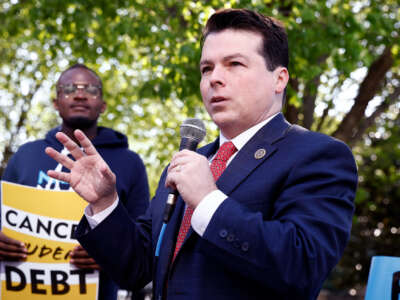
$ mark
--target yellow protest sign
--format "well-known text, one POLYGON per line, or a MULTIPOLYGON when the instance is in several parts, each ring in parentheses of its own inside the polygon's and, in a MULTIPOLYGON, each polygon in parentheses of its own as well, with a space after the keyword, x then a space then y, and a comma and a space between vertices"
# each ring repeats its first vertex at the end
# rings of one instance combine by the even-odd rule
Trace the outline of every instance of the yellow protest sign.
POLYGON ((28 250, 27 260, 23 262, 2 262, 0 271, 1 289, 0 300, 44 299, 48 300, 53 299, 67 300, 65 299, 90 300, 97 299, 99 275, 97 271, 78 269, 69 263, 69 253, 78 244, 72 235, 81 217, 87 203, 74 192, 70 191, 63 191, 45 190, 1 181, 1 217, 2 231, 8 236, 18 240, 24 242, 28 250))

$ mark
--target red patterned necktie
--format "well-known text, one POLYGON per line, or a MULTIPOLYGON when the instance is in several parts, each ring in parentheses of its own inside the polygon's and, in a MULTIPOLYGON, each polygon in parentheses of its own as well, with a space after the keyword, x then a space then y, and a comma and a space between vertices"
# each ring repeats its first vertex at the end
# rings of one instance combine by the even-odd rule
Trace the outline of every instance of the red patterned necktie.
MULTIPOLYGON (((226 167, 227 162, 229 159, 237 150, 232 142, 225 142, 219 149, 211 163, 210 168, 213 175, 215 182, 219 178, 224 171, 226 167)), ((187 207, 179 230, 176 246, 173 257, 173 262, 183 243, 191 224, 191 218, 193 213, 193 209, 191 207, 187 207)))

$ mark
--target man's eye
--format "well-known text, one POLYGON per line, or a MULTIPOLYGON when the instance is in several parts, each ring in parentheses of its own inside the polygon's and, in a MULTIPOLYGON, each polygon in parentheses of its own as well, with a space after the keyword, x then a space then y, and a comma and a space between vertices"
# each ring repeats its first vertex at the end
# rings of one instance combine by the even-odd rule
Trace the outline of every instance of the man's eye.
POLYGON ((98 87, 89 85, 86 89, 86 93, 87 92, 92 95, 97 95, 99 93, 99 89, 98 87))
POLYGON ((201 73, 203 74, 211 70, 211 67, 207 66, 202 68, 201 69, 201 73))
POLYGON ((231 64, 231 66, 241 66, 242 64, 242 63, 237 61, 233 61, 229 64, 231 64))
POLYGON ((76 88, 74 85, 65 85, 63 89, 63 92, 66 94, 70 94, 75 92, 76 88))

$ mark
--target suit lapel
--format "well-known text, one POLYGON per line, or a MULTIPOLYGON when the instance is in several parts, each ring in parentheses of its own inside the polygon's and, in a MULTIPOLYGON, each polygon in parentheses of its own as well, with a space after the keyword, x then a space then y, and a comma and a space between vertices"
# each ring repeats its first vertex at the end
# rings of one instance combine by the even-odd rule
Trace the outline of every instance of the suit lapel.
POLYGON ((245 145, 238 153, 231 162, 218 180, 217 183, 218 188, 223 192, 228 195, 255 169, 273 154, 278 149, 276 145, 274 145, 277 141, 283 138, 290 127, 290 124, 286 121, 281 113, 280 113, 257 132, 245 145))
POLYGON ((218 137, 215 141, 199 149, 198 150, 197 152, 202 155, 208 158, 210 158, 212 155, 216 153, 219 147, 219 139, 218 137))

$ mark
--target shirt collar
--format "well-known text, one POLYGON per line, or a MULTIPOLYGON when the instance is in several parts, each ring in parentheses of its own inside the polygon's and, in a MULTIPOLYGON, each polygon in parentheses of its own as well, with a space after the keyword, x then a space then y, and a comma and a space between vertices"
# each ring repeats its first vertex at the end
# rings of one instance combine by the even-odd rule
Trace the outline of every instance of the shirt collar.
MULTIPOLYGON (((256 133, 259 129, 260 129, 276 116, 276 115, 280 113, 278 112, 265 120, 257 124, 243 132, 231 140, 232 143, 234 144, 238 151, 240 151, 243 147, 256 133)), ((219 146, 228 141, 229 141, 220 131, 219 143, 221 144, 219 146)))

